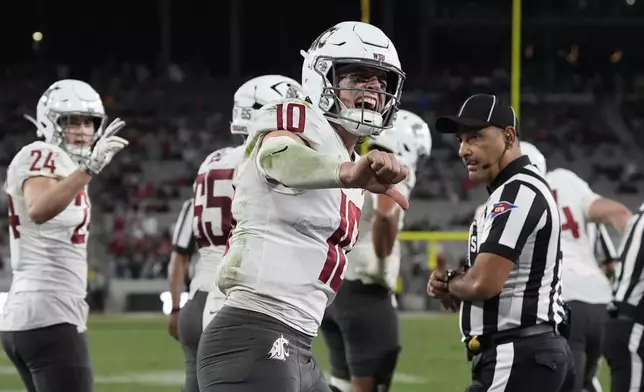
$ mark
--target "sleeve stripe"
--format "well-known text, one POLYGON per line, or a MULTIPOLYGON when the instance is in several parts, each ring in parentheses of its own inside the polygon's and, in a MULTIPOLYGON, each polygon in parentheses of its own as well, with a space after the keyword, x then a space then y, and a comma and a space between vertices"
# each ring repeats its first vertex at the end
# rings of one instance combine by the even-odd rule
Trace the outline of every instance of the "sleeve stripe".
POLYGON ((512 248, 516 248, 519 236, 524 230, 525 223, 533 206, 534 200, 536 195, 534 191, 525 186, 521 185, 516 196, 514 203, 518 207, 510 212, 499 241, 499 244, 512 248))
POLYGON ((192 228, 193 208, 193 203, 191 199, 186 201, 183 205, 176 222, 172 240, 172 245, 176 248, 188 249, 193 235, 192 228))
POLYGON ((604 253, 604 258, 607 260, 615 260, 617 256, 615 248, 613 243, 604 225, 598 225, 599 233, 599 239, 601 246, 602 250, 604 253))

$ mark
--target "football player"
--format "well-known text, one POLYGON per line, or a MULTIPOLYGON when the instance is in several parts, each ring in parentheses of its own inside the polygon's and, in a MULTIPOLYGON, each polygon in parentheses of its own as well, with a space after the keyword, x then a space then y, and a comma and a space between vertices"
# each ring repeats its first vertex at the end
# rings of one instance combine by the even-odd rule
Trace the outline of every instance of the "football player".
POLYGON ((346 267, 346 253, 356 243, 364 190, 390 195, 405 210, 409 201, 394 186, 407 177, 407 168, 390 153, 373 150, 361 159, 353 152, 359 139, 392 128, 401 94, 404 77, 395 48, 386 35, 375 26, 358 22, 343 22, 327 30, 316 39, 304 56, 302 84, 308 95, 307 100, 283 100, 262 107, 250 132, 242 163, 234 180, 235 190, 232 206, 234 225, 227 241, 227 251, 221 261, 218 280, 220 290, 226 295, 225 304, 205 329, 199 345, 198 362, 199 387, 202 392, 305 391, 330 391, 311 352, 311 343, 320 325, 325 309, 340 288, 346 267))
POLYGON ((546 178, 550 184, 559 208, 562 223, 561 248, 563 255, 562 285, 563 289, 562 298, 569 305, 572 315, 571 331, 568 342, 574 357, 576 378, 574 392, 602 392, 596 377, 602 350, 604 331, 608 316, 607 308, 612 296, 611 284, 596 257, 595 249, 595 234, 588 232, 589 223, 599 223, 613 227, 618 233, 622 233, 631 215, 630 211, 623 204, 596 194, 588 184, 571 171, 564 169, 556 169, 547 173, 546 178))
MULTIPOLYGON (((347 272, 341 289, 333 302, 327 309, 320 328, 329 349, 331 368, 330 386, 333 392, 359 392, 388 391, 390 386, 400 350, 397 312, 394 293, 399 272, 401 252, 397 232, 402 228, 404 213, 392 199, 384 195, 366 193, 360 221, 361 236, 348 258, 347 272)), ((370 149, 377 149, 394 153, 409 169, 408 179, 398 184, 397 188, 407 197, 415 186, 415 169, 419 156, 429 155, 431 148, 431 137, 428 125, 418 116, 405 110, 400 110, 393 128, 366 140, 370 149)))
POLYGON ((87 188, 91 178, 99 174, 119 151, 128 145, 127 141, 114 135, 126 124, 118 118, 105 128, 106 115, 100 97, 89 84, 76 80, 60 80, 49 87, 38 102, 36 119, 26 117, 37 127, 38 135, 45 138, 27 145, 16 154, 8 168, 5 189, 8 195, 9 213, 11 262, 13 273, 11 288, 0 321, 1 338, 5 352, 17 369, 29 392, 52 392, 56 391, 85 392, 93 390, 93 379, 86 334, 88 306, 85 302, 88 270, 86 249, 91 216, 87 188))
MULTIPOLYGON (((195 268, 189 291, 189 300, 178 314, 178 334, 185 356, 186 374, 183 392, 199 392, 197 380, 196 358, 199 341, 203 330, 221 307, 225 297, 216 285, 217 268, 225 249, 227 240, 232 227, 231 203, 234 191, 232 181, 243 157, 245 148, 243 144, 233 148, 224 148, 210 154, 200 166, 194 186, 194 197, 190 204, 190 211, 186 211, 186 222, 189 218, 189 226, 185 225, 184 235, 188 243, 193 236, 199 255, 195 268)), ((304 98, 302 87, 295 80, 279 75, 266 75, 251 79, 242 85, 235 93, 232 121, 230 127, 231 133, 246 138, 259 109, 270 102, 290 98, 304 98)), ((176 282, 180 282, 181 274, 185 269, 178 270, 176 282)), ((180 308, 176 307, 171 311, 176 315, 180 308)), ((179 253, 183 249, 176 249, 179 253)))

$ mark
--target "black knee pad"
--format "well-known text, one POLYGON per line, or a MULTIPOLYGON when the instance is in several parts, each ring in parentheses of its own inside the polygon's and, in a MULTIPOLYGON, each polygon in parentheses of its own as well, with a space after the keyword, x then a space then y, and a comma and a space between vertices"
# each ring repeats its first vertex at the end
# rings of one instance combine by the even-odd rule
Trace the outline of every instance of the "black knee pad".
POLYGON ((376 392, 385 392, 389 391, 393 378, 400 350, 401 349, 396 349, 389 352, 382 357, 377 373, 374 376, 376 387, 376 392))

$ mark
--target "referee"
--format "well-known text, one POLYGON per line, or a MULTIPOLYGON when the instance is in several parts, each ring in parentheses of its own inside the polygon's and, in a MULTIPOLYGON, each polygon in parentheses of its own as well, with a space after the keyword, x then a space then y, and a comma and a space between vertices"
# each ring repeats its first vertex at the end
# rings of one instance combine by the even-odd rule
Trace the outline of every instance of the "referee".
POLYGON ((454 310, 460 305, 460 327, 472 366, 472 384, 466 391, 543 392, 571 391, 574 385, 574 367, 572 355, 565 339, 558 333, 565 314, 561 299, 561 263, 560 240, 561 227, 558 209, 548 184, 539 171, 520 150, 517 118, 512 107, 492 95, 474 95, 466 100, 457 115, 439 118, 436 124, 438 133, 455 133, 460 144, 459 154, 467 168, 470 180, 487 185, 490 195, 482 214, 476 217, 470 228, 469 257, 465 270, 432 273, 428 285, 428 293, 441 301, 446 308, 454 310))
POLYGON ((605 330, 604 345, 604 355, 611 370, 611 392, 623 392, 642 391, 644 387, 644 369, 643 364, 644 345, 642 340, 644 329, 644 266, 644 253, 642 249, 642 241, 644 233, 644 203, 638 212, 632 216, 627 225, 621 246, 618 252, 621 263, 616 272, 616 278, 613 288, 613 302, 609 308, 609 320, 605 330))
POLYGON ((173 249, 168 268, 168 277, 172 302, 172 309, 168 326, 170 335, 179 340, 178 334, 179 314, 181 306, 181 295, 190 285, 191 274, 188 272, 193 269, 199 257, 198 249, 194 237, 192 228, 193 214, 193 199, 188 199, 183 204, 174 227, 172 242, 173 249))

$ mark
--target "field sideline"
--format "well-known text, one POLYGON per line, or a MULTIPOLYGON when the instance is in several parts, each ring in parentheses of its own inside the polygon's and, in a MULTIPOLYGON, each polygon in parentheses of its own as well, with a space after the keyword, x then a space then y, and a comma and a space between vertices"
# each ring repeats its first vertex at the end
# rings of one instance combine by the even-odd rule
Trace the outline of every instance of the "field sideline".
MULTIPOLYGON (((183 359, 180 347, 166 332, 165 316, 153 315, 108 315, 110 316, 91 316, 89 330, 90 345, 96 376, 96 392, 135 392, 139 391, 178 392, 183 379, 182 363, 183 359)), ((452 315, 436 315, 424 313, 403 314, 401 321, 403 348, 392 392, 424 392, 429 390, 440 392, 463 392, 468 383, 470 374, 463 347, 460 342, 456 318, 452 315)), ((2 353, 0 357, 0 392, 23 392, 22 385, 10 362, 2 353)), ((323 341, 319 337, 315 345, 315 353, 322 367, 327 371, 328 365, 323 341)), ((603 365, 602 384, 608 392, 606 369, 603 365)))

